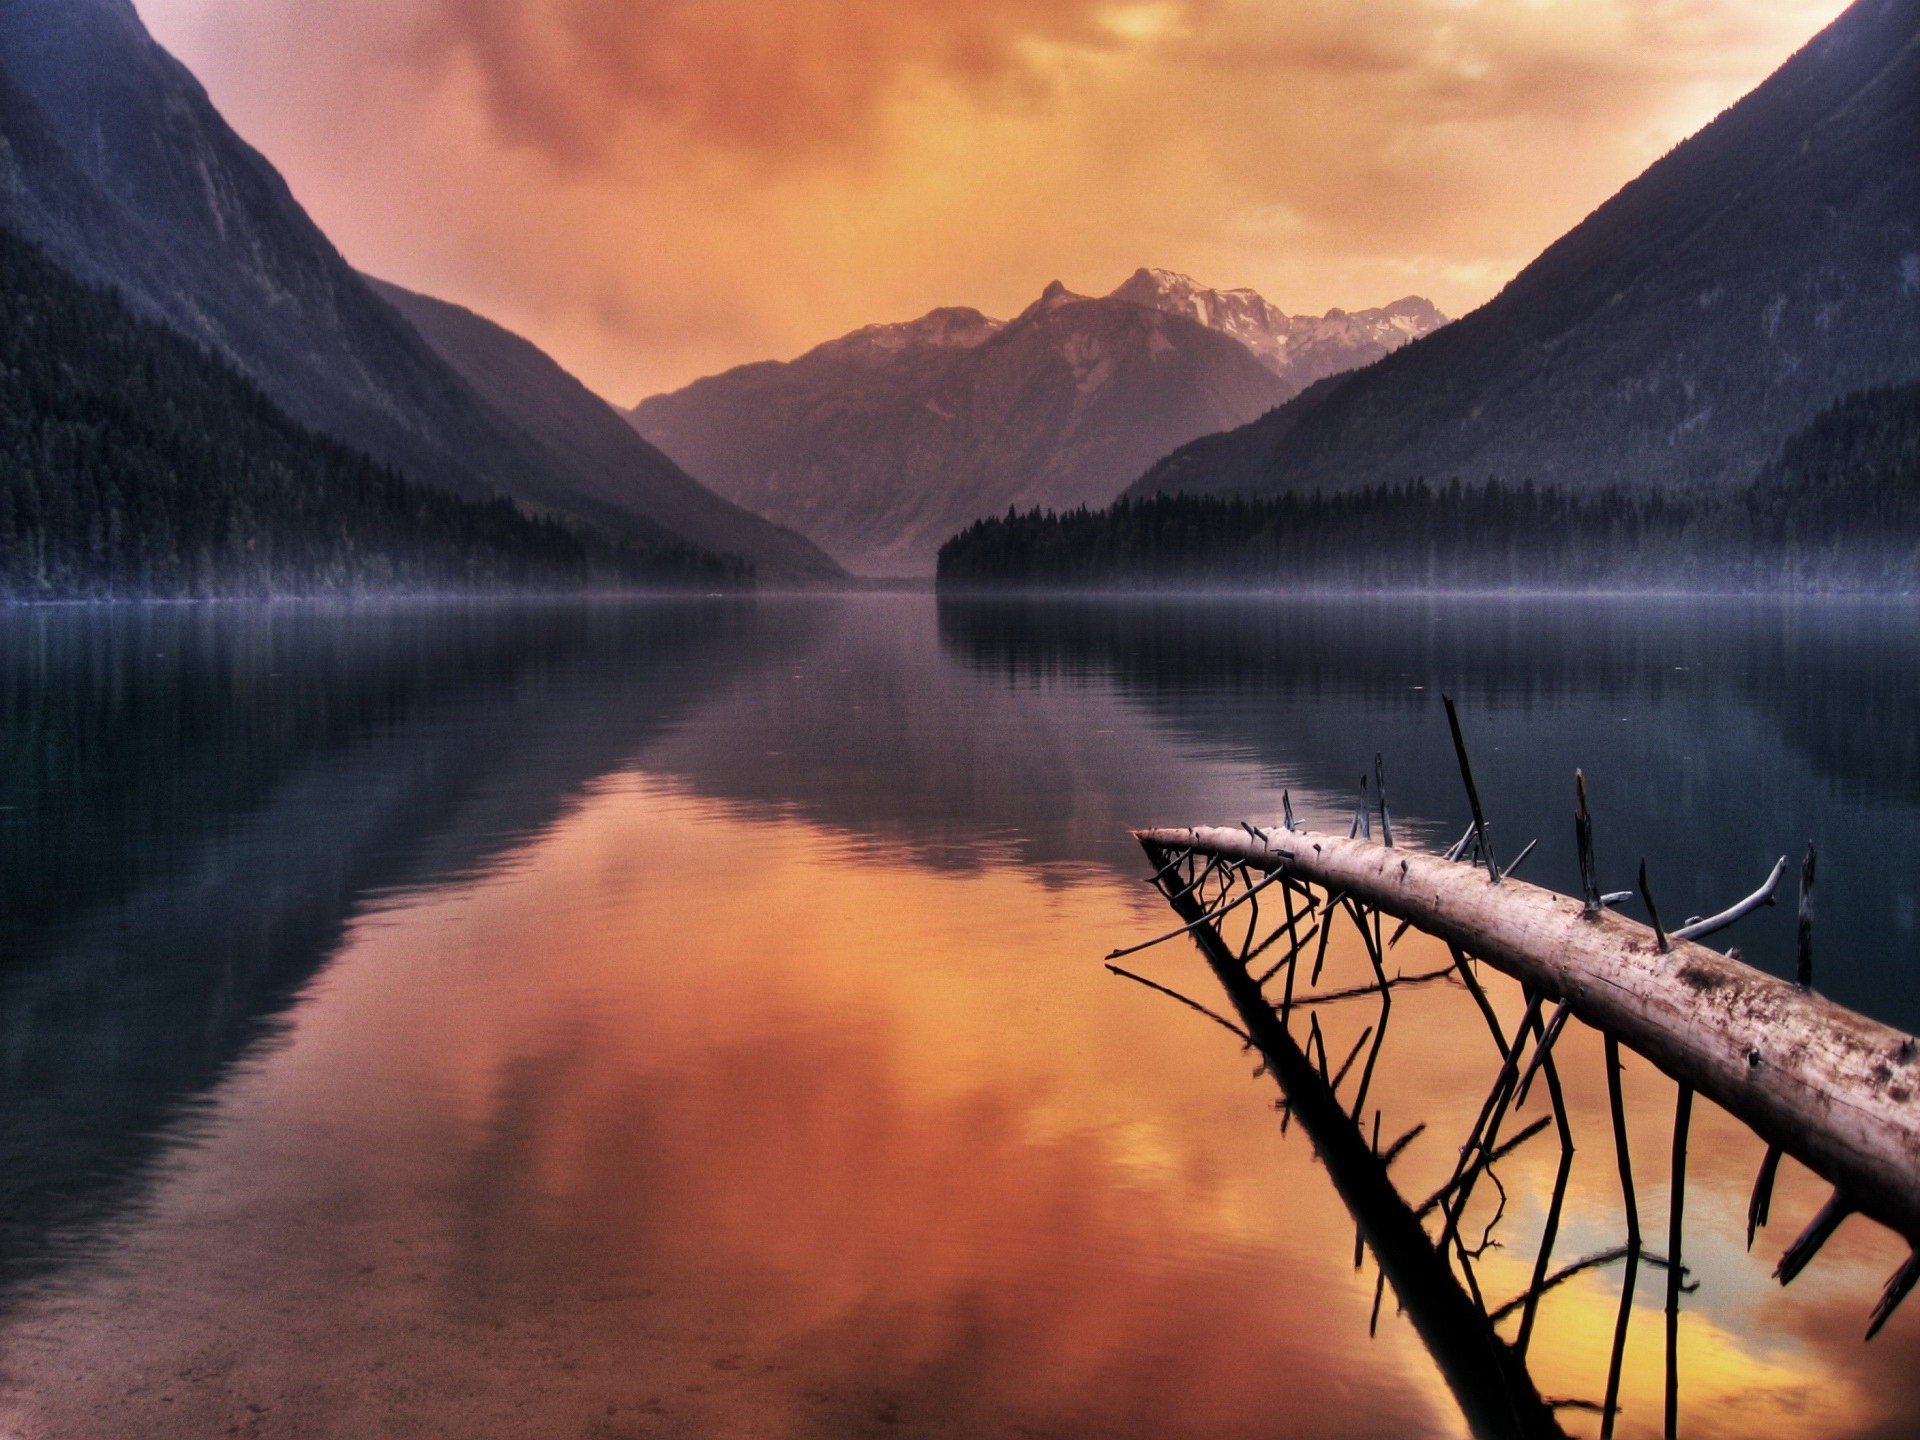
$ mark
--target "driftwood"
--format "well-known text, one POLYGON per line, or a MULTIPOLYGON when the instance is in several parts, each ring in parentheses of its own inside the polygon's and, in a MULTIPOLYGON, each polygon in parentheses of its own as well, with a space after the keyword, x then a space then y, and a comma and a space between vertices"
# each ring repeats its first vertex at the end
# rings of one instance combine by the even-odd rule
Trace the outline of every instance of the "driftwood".
MULTIPOLYGON (((1510 975, 1539 1000, 1564 1004, 1572 1015, 1639 1053, 1681 1084, 1714 1101, 1752 1128, 1768 1145, 1795 1157, 1836 1186, 1841 1213, 1858 1211, 1920 1241, 1920 1046, 1914 1038, 1682 937, 1636 923, 1592 902, 1590 880, 1586 903, 1500 875, 1476 802, 1474 827, 1484 870, 1401 848, 1296 830, 1261 836, 1240 828, 1155 829, 1136 834, 1156 854, 1191 852, 1295 880, 1403 920, 1510 975)), ((1803 915, 1811 912, 1811 862, 1803 881, 1803 915)), ((1802 943, 1802 974, 1810 979, 1809 945, 1802 943)))

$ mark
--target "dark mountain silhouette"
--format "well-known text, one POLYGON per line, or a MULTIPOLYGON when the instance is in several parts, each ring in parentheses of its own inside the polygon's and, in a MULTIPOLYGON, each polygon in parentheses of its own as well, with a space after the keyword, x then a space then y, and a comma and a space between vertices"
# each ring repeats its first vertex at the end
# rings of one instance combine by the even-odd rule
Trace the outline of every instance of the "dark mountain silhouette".
MULTIPOLYGON (((688 481, 674 467, 657 463, 614 477, 554 450, 490 405, 351 269, 299 205, 276 170, 228 127, 193 76, 149 37, 129 0, 0 0, 0 222, 45 245, 54 259, 81 278, 113 287, 139 312, 162 320, 228 359, 295 420, 346 441, 422 482, 468 496, 501 494, 657 542, 680 538, 654 511, 675 508, 688 481)), ((792 539, 745 519, 722 546, 777 571, 792 539)))
POLYGON ((1914 379, 1920 359, 1920 4, 1913 0, 1860 0, 1757 89, 1648 170, 1542 255, 1483 308, 1357 374, 1323 383, 1252 425, 1188 445, 1149 470, 1132 492, 1253 493, 1370 488, 1421 477, 1495 478, 1583 486, 1745 482, 1795 430, 1844 393, 1914 379))
POLYGON ((524 513, 511 500, 469 498, 430 488, 290 419, 229 364, 157 320, 135 315, 114 291, 84 284, 49 260, 41 248, 0 226, 0 457, 0 599, 41 599, 649 587, 731 587, 749 581, 745 568, 676 539, 652 540, 524 513))
POLYGON ((843 571, 811 541, 754 515, 700 485, 636 432, 619 413, 529 341, 468 310, 368 277, 370 285, 490 404, 583 478, 599 480, 601 492, 612 500, 631 487, 635 476, 646 476, 649 517, 697 545, 719 551, 750 550, 765 579, 829 582, 843 571))
POLYGON ((631 417, 639 431, 735 501, 815 537, 849 567, 879 574, 928 574, 940 542, 967 522, 1014 506, 1104 504, 1147 463, 1184 439, 1251 418, 1288 397, 1342 356, 1361 364, 1441 319, 1434 311, 1364 312, 1362 316, 1288 317, 1250 291, 1211 292, 1172 272, 1142 270, 1113 296, 1088 299, 1056 283, 1014 321, 1002 322, 965 308, 941 308, 913 322, 871 326, 818 347, 792 362, 748 365, 641 403, 631 417))

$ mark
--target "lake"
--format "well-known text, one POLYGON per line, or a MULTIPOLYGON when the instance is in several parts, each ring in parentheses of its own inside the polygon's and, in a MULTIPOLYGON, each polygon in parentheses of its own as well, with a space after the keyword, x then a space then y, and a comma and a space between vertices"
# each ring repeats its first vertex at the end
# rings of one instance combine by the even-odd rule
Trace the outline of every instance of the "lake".
MULTIPOLYGON (((1417 1298, 1385 1295, 1315 1147, 1233 1036, 1100 963, 1108 950, 1172 927, 1128 826, 1275 820, 1285 792, 1305 824, 1342 833, 1379 753, 1400 844, 1450 845, 1467 815, 1439 696, 1457 698, 1501 858, 1538 837, 1521 877, 1574 890, 1573 769, 1587 773, 1604 886, 1631 890, 1643 858, 1667 923, 1725 907, 1813 838, 1820 851, 1816 986, 1898 1027, 1920 1027, 1920 620, 1910 607, 1655 601, 978 601, 877 597, 572 603, 55 609, 0 614, 0 1431, 10 1436, 1197 1437, 1455 1437, 1470 1424, 1423 1338, 1417 1298)), ((1920 1403, 1920 1304, 1862 1345, 1868 1309, 1906 1247, 1859 1219, 1786 1291, 1769 1272, 1825 1189, 1789 1162, 1752 1254, 1743 1228, 1760 1142, 1704 1102, 1693 1115, 1678 1386, 1687 1436, 1907 1436, 1920 1403)), ((1400 992, 1371 1092, 1390 1137, 1425 1122, 1393 1173, 1411 1199, 1443 1180, 1499 1062, 1466 992, 1440 982, 1400 992)), ((1574 1025, 1559 1044, 1576 1140, 1558 1252, 1569 1260, 1618 1243, 1620 1210, 1598 1038, 1574 1025)), ((1541 1302, 1526 1359, 1541 1395, 1601 1400, 1622 1272, 1598 1264, 1541 1302)), ((1558 1161, 1547 1137, 1502 1163, 1505 1208, 1479 1268, 1490 1302, 1524 1291, 1558 1161)), ((1643 1266, 1631 1309, 1617 1435, 1662 1433, 1664 1276, 1643 1266)), ((1641 1213, 1664 1250, 1673 1086, 1631 1057, 1625 1081, 1641 1213)), ((1726 934, 1755 964, 1790 973, 1795 919, 1789 902, 1726 934)), ((1221 1006, 1208 970, 1183 941, 1126 962, 1159 983, 1221 1006)), ((1326 1046, 1338 1061, 1374 1017, 1327 1006, 1326 1046)), ((1340 943, 1326 985, 1365 978, 1358 948, 1340 943)), ((1430 968, 1434 947, 1415 935, 1394 952, 1406 973, 1430 968)), ((1598 1434, 1596 1414, 1560 1408, 1566 1434, 1598 1434)), ((1487 977, 1508 1026, 1522 1008, 1512 986, 1487 977)))

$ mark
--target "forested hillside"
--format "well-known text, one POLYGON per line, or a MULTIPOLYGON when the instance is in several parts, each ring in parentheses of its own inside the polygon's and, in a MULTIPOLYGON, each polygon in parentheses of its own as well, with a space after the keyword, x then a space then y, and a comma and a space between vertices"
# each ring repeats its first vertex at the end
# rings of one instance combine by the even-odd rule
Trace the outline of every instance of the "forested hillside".
POLYGON ((0 596, 11 598, 157 597, 613 586, 738 584, 751 578, 745 563, 719 559, 674 542, 647 542, 529 515, 505 499, 469 500, 425 487, 291 420, 229 365, 158 323, 137 317, 116 296, 73 279, 21 237, 0 229, 0 596))
POLYGON ((944 586, 1133 588, 1516 589, 1661 589, 1813 592, 1920 589, 1920 384, 1858 393, 1817 417, 1748 485, 1730 490, 1575 490, 1495 483, 1417 482, 1359 492, 1295 494, 1266 499, 1177 495, 1122 500, 1104 511, 1012 513, 973 525, 942 548, 939 575, 944 586))

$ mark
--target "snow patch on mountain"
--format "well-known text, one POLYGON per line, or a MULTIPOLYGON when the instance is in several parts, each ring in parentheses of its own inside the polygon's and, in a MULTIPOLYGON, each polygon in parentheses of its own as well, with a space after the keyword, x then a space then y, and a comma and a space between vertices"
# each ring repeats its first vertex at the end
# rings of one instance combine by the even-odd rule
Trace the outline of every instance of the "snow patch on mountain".
POLYGON ((1427 300, 1411 295, 1384 307, 1352 312, 1334 308, 1321 316, 1289 315, 1252 289, 1216 290, 1176 271, 1144 266, 1113 292, 1111 298, 1186 317, 1237 340, 1287 383, 1291 394, 1326 376, 1367 364, 1443 326, 1447 319, 1427 300))

